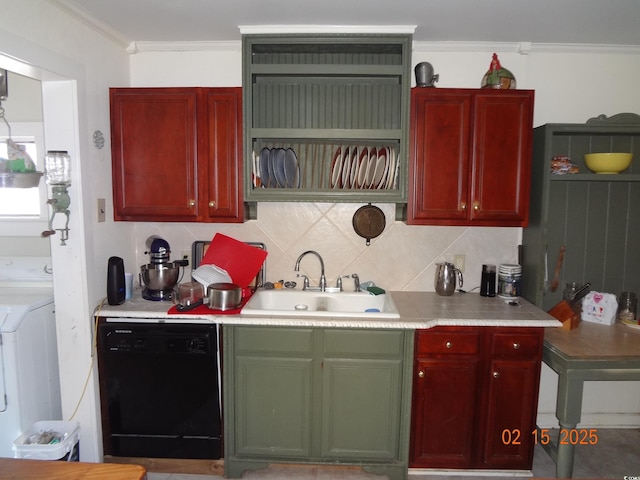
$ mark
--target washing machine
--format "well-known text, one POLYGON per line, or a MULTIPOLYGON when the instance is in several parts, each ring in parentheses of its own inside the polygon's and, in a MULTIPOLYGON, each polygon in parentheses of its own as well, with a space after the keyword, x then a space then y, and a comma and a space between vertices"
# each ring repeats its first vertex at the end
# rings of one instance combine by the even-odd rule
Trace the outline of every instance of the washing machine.
POLYGON ((0 257, 0 457, 13 457, 12 443, 36 421, 62 419, 53 291, 53 277, 49 257, 0 257))

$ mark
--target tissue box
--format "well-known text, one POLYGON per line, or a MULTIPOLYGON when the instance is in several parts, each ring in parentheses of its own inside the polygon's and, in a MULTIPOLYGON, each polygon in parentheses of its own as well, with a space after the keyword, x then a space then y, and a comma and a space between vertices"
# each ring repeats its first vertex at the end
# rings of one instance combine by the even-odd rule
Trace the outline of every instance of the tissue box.
POLYGON ((582 303, 581 320, 589 322, 610 325, 615 324, 616 315, 618 304, 616 296, 608 293, 594 292, 592 291, 585 296, 582 303))

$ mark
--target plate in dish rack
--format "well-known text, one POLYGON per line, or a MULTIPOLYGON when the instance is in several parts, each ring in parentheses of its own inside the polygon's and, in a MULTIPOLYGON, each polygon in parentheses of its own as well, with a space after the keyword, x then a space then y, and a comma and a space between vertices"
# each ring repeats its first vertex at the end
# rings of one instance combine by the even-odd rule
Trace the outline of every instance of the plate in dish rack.
POLYGON ((338 147, 334 155, 332 164, 331 177, 331 188, 339 188, 341 174, 342 162, 342 147, 338 147))
POLYGON ((269 185, 269 164, 270 148, 263 148, 260 153, 258 162, 259 164, 259 173, 261 180, 261 186, 266 187, 269 185))
POLYGON ((300 173, 299 162, 297 157, 294 151, 290 148, 288 148, 285 153, 284 162, 285 184, 286 188, 300 188, 300 173))

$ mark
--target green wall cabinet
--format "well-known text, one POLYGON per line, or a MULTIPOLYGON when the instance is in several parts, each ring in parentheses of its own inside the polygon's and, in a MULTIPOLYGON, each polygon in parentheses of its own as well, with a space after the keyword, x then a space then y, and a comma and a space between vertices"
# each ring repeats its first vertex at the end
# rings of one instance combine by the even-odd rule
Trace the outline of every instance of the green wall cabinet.
POLYGON ((529 225, 523 232, 523 261, 522 296, 544 310, 549 310, 562 299, 562 291, 566 282, 592 283, 591 290, 616 294, 625 291, 640 292, 640 277, 636 274, 640 268, 640 224, 636 219, 640 204, 640 116, 633 114, 620 114, 609 118, 603 116, 589 120, 584 124, 547 124, 534 129, 531 196, 529 225), (589 171, 584 162, 584 154, 594 152, 632 152, 635 158, 628 169, 618 174, 596 174, 589 171), (577 174, 555 175, 551 173, 551 161, 554 156, 566 156, 580 168, 577 174), (553 293, 549 288, 561 245, 566 245, 559 286, 553 293))
POLYGON ((246 469, 264 468, 270 463, 306 463, 344 465, 357 465, 371 472, 388 474, 394 479, 405 479, 407 474, 410 403, 410 377, 413 333, 393 330, 336 329, 279 327, 257 327, 233 326, 224 329, 225 455, 225 476, 238 479, 246 469))
POLYGON ((247 35, 243 36, 243 65, 245 176, 245 201, 332 201, 405 203, 407 196, 407 168, 408 132, 411 73, 411 35, 247 35), (294 156, 277 158, 277 149, 290 150, 294 156), (359 181, 360 170, 367 181, 359 181))

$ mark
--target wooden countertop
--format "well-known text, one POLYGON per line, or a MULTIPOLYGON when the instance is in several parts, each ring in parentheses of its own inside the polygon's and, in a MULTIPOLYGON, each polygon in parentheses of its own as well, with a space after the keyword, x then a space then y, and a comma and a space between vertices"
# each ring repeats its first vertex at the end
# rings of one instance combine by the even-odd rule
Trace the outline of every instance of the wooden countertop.
POLYGON ((71 462, 4 458, 0 458, 0 480, 27 480, 31 479, 62 480, 143 480, 147 478, 145 468, 138 465, 111 464, 99 463, 71 462))
POLYGON ((613 325, 604 325, 582 321, 575 330, 568 330, 549 328, 545 329, 545 343, 551 348, 558 350, 566 357, 587 360, 622 360, 634 357, 640 357, 640 328, 617 323, 613 325))

